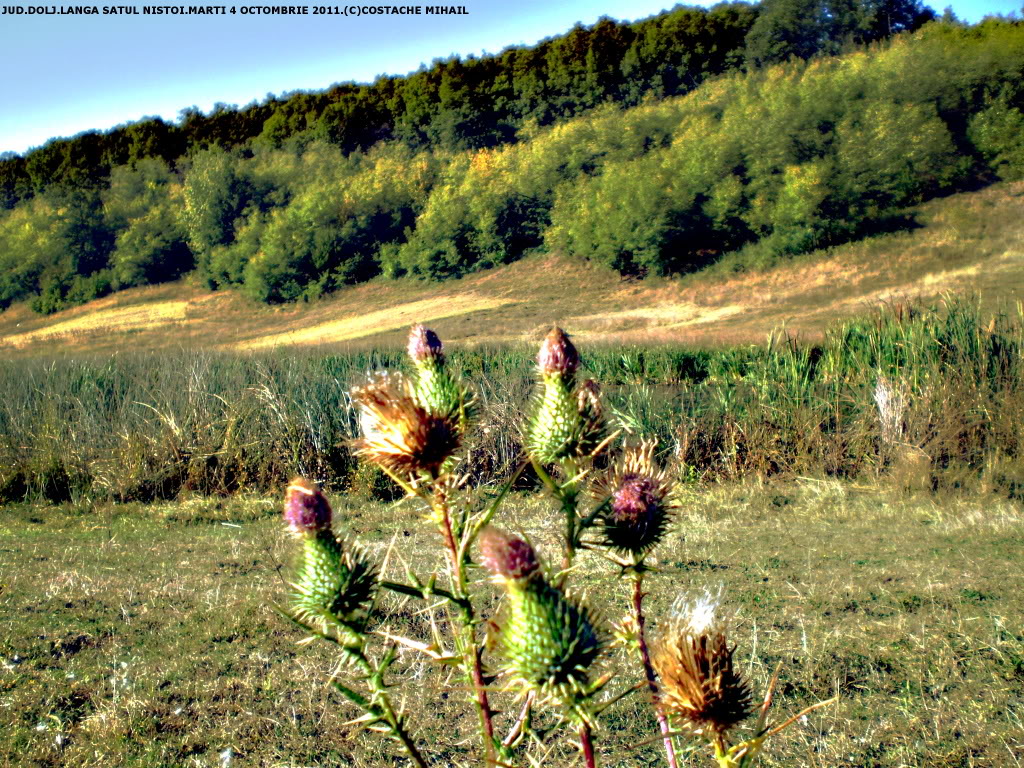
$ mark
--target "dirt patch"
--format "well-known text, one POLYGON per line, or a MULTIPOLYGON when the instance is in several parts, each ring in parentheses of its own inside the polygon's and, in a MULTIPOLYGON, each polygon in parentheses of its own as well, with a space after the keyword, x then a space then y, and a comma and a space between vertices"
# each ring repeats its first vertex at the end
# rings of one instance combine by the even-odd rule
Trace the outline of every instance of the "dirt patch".
POLYGON ((134 306, 103 308, 61 321, 49 326, 22 333, 0 337, 0 343, 21 347, 36 341, 56 336, 64 336, 73 334, 119 332, 157 327, 185 321, 187 317, 189 301, 166 301, 134 306))
POLYGON ((458 294, 409 302, 385 309, 367 312, 311 326, 249 339, 229 345, 233 349, 245 350, 262 349, 280 346, 307 345, 352 340, 407 327, 417 322, 428 322, 443 318, 491 309, 515 303, 515 300, 481 296, 474 294, 458 294))

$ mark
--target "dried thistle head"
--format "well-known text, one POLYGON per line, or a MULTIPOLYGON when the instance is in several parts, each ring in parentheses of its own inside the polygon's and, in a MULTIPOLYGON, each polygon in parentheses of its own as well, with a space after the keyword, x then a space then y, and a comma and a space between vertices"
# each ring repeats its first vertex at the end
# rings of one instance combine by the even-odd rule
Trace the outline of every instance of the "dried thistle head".
POLYGON ((690 731, 710 737, 721 736, 752 713, 750 688, 733 666, 734 646, 730 647, 728 641, 728 622, 721 612, 721 591, 714 595, 706 589, 702 595, 678 604, 655 646, 652 662, 661 680, 661 702, 678 716, 690 731))
POLYGON ((410 330, 407 346, 407 351, 414 364, 425 364, 443 361, 443 345, 435 332, 421 324, 416 324, 410 330))
POLYGON ((602 651, 602 643, 587 608, 570 599, 544 578, 535 554, 527 541, 490 527, 481 533, 481 561, 505 586, 508 600, 506 613, 500 627, 500 646, 507 663, 506 672, 512 677, 513 683, 567 706, 573 716, 585 717, 584 703, 589 694, 588 671, 602 651))
POLYGON ((332 510, 325 496, 317 485, 303 478, 296 478, 291 481, 286 490, 284 509, 284 517, 291 532, 301 535, 311 535, 323 530, 330 531, 332 522, 332 510))
POLYGON ((621 458, 596 480, 592 488, 593 495, 600 499, 609 499, 608 509, 601 517, 604 545, 620 551, 643 555, 660 542, 666 532, 677 503, 671 482, 654 461, 655 441, 643 441, 639 445, 627 448, 621 458))
POLYGON ((412 386, 399 374, 379 373, 367 385, 352 389, 352 397, 359 410, 362 438, 354 441, 355 453, 400 475, 418 474, 424 472, 436 477, 442 465, 459 447, 462 435, 462 424, 459 413, 427 411, 418 401, 412 386))
POLYGON ((367 605, 371 602, 376 583, 376 569, 357 546, 339 541, 331 530, 332 511, 329 502, 317 486, 306 479, 298 478, 289 483, 285 500, 285 517, 290 529, 302 535, 303 547, 292 585, 292 608, 297 619, 318 622, 325 628, 340 622, 347 624, 349 629, 359 626, 367 605))
POLYGON ((544 339, 537 357, 539 371, 542 377, 557 376, 564 378, 571 383, 579 364, 578 352, 567 334, 561 329, 554 326, 544 339))

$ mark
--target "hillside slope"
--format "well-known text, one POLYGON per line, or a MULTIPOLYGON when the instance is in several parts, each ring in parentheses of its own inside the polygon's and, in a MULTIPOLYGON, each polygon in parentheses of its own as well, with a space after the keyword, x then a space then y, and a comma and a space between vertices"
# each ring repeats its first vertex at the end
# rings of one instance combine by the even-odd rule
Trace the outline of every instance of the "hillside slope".
POLYGON ((450 342, 489 343, 532 339, 553 322, 592 342, 643 343, 681 342, 696 345, 757 342, 778 326, 813 337, 832 319, 861 313, 872 304, 909 298, 933 298, 947 292, 977 293, 987 308, 1007 307, 1024 297, 1024 181, 934 200, 915 211, 917 228, 813 253, 760 272, 730 273, 724 266, 678 279, 624 280, 613 270, 552 255, 536 257, 441 284, 411 280, 378 281, 346 289, 318 303, 272 307, 251 303, 234 292, 208 292, 186 283, 134 289, 47 317, 36 316, 23 304, 0 314, 0 349, 4 354, 28 356, 187 346, 241 350, 321 346, 346 347, 398 343, 412 322, 429 322, 450 342))

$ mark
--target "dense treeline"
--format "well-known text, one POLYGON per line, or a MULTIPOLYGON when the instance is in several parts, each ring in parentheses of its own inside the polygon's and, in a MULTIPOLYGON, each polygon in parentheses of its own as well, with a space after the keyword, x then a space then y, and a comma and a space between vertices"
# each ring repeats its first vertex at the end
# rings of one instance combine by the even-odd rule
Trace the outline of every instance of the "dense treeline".
POLYGON ((685 92, 708 76, 741 66, 745 53, 744 42, 758 15, 756 7, 743 3, 724 3, 712 9, 686 8, 632 24, 603 19, 591 27, 578 26, 567 33, 531 47, 510 48, 498 55, 440 60, 406 77, 381 77, 371 85, 341 84, 321 92, 295 92, 240 108, 219 104, 207 115, 194 108, 183 110, 179 124, 151 118, 103 132, 88 132, 73 138, 55 140, 26 154, 0 160, 0 201, 6 208, 55 184, 85 187, 107 178, 114 167, 134 164, 142 158, 158 158, 170 163, 191 152, 208 148, 237 149, 254 142, 275 148, 290 142, 297 152, 309 141, 327 141, 347 153, 367 148, 380 141, 399 141, 411 147, 458 149, 496 145, 514 139, 517 130, 527 122, 544 125, 582 112, 608 100, 633 106, 649 93, 658 98, 685 92))
POLYGON ((307 298, 381 274, 444 278, 517 258, 534 247, 557 249, 632 273, 686 271, 738 249, 740 264, 828 244, 891 225, 903 207, 932 195, 1000 176, 1011 179, 1024 172, 1024 24, 996 18, 970 28, 948 20, 870 46, 856 45, 916 26, 929 17, 920 5, 775 0, 758 7, 730 3, 707 10, 683 8, 630 26, 605 20, 531 48, 511 49, 498 56, 441 62, 414 75, 271 101, 242 110, 219 108, 207 117, 192 111, 176 127, 151 121, 61 142, 3 162, 6 213, 0 214, 0 308, 26 296, 44 313, 124 287, 173 279, 193 270, 211 287, 237 286, 264 302, 307 298))

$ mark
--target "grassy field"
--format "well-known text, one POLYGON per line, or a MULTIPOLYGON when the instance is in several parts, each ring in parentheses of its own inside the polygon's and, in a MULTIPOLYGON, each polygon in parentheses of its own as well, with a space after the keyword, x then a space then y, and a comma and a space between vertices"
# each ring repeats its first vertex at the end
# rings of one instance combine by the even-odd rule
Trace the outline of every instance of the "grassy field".
POLYGON ((770 330, 783 326, 807 338, 818 338, 829 323, 863 313, 865 307, 908 298, 934 299, 946 292, 981 294, 987 311, 1024 299, 1024 182, 1014 182, 935 200, 906 213, 909 228, 754 269, 738 255, 727 256, 714 268, 676 279, 624 280, 613 270, 547 253, 440 284, 410 279, 379 281, 347 288, 317 303, 272 307, 251 303, 234 291, 206 292, 186 282, 130 290, 46 317, 35 315, 22 303, 0 314, 0 352, 12 358, 181 348, 257 350, 285 347, 347 352, 398 345, 411 322, 429 323, 447 341, 469 345, 533 342, 554 322, 587 343, 644 344, 684 343, 703 347, 762 342, 770 330))
MULTIPOLYGON (((0 766, 378 766, 404 763, 390 743, 347 723, 359 713, 323 684, 336 661, 329 647, 297 645, 304 635, 275 613, 296 544, 284 533, 274 499, 238 498, 140 506, 11 506, 0 511, 3 568, 0 590, 0 766)), ((840 701, 780 735, 763 760, 764 766, 1017 766, 1024 760, 1024 593, 1019 564, 1024 556, 1024 511, 1019 504, 991 497, 910 496, 830 481, 807 480, 780 485, 733 485, 691 492, 669 538, 655 551, 659 572, 650 580, 649 610, 654 636, 672 601, 687 590, 721 583, 738 615, 733 631, 740 667, 760 694, 777 662, 783 663, 776 718, 838 693, 840 701)), ((408 650, 397 664, 395 698, 404 703, 423 751, 436 765, 476 765, 472 710, 461 700, 466 690, 408 650)), ((393 506, 336 497, 339 526, 359 537, 393 578, 403 579, 407 567, 424 576, 439 567, 437 538, 409 501, 393 506)), ((603 766, 663 765, 650 711, 639 694, 610 708, 596 737, 603 766)), ((549 559, 556 557, 557 516, 540 497, 521 496, 507 507, 500 524, 527 533, 549 559)), ((626 612, 626 587, 598 556, 584 553, 578 583, 607 622, 626 612)), ((380 605, 376 628, 423 638, 432 607, 389 596, 380 605)), ((617 691, 637 681, 637 669, 612 650, 604 663, 618 673, 611 687, 617 691)), ((578 759, 570 746, 557 741, 534 752, 550 765, 571 765, 578 759)), ((496 596, 496 589, 480 577, 475 591, 496 596)), ((708 765, 707 756, 690 754, 685 765, 708 765)), ((498 694, 499 709, 511 709, 506 695, 498 694)))
MULTIPOLYGON (((441 569, 437 536, 411 501, 392 503, 395 487, 352 455, 359 419, 348 390, 371 370, 404 366, 397 344, 412 320, 430 321, 446 341, 449 363, 472 383, 480 408, 463 453, 471 492, 484 492, 514 467, 522 448, 522 417, 536 382, 533 338, 558 318, 577 334, 585 374, 602 382, 608 423, 626 435, 653 435, 686 501, 670 535, 657 549, 647 608, 654 637, 674 600, 692 590, 721 583, 738 615, 733 632, 740 667, 760 695, 777 663, 783 663, 776 718, 838 694, 840 700, 777 737, 763 760, 765 766, 1020 766, 1024 760, 1024 535, 1024 315, 1018 304, 1024 186, 1016 183, 931 203, 920 211, 921 226, 755 273, 734 273, 727 261, 711 274, 672 281, 625 282, 593 267, 537 257, 440 288, 411 282, 360 286, 317 305, 267 309, 179 285, 131 292, 45 320, 17 308, 0 315, 6 355, 0 365, 0 752, 4 766, 379 766, 405 763, 393 745, 349 722, 359 714, 324 683, 338 663, 330 647, 298 644, 304 634, 277 614, 296 546, 279 522, 280 488, 295 473, 327 481, 343 531, 356 535, 395 581, 441 569), (981 290, 980 298, 928 303, 903 299, 953 288, 981 290), (769 329, 798 311, 801 319, 763 345, 728 346, 728 341, 762 341, 769 329), (852 321, 847 317, 880 300, 886 305, 852 321)), ((405 706, 422 751, 436 765, 480 765, 472 713, 462 681, 407 650, 396 665, 394 697, 405 706)), ((596 737, 603 766, 663 765, 650 708, 638 693, 608 709, 596 737)), ((528 535, 549 562, 557 560, 559 519, 527 475, 497 523, 528 535)), ((572 580, 608 626, 625 615, 628 589, 608 563, 586 552, 572 580)), ((380 601, 373 629, 423 639, 441 608, 390 595, 380 601)), ((637 668, 611 647, 603 661, 616 675, 607 695, 637 683, 637 668)), ((554 738, 530 753, 548 766, 578 764, 573 746, 554 738)), ((499 610, 498 590, 474 570, 476 603, 487 618, 499 610)), ((500 729, 508 729, 516 707, 509 694, 495 691, 500 729)), ((685 765, 708 765, 707 755, 689 754, 685 765)))

